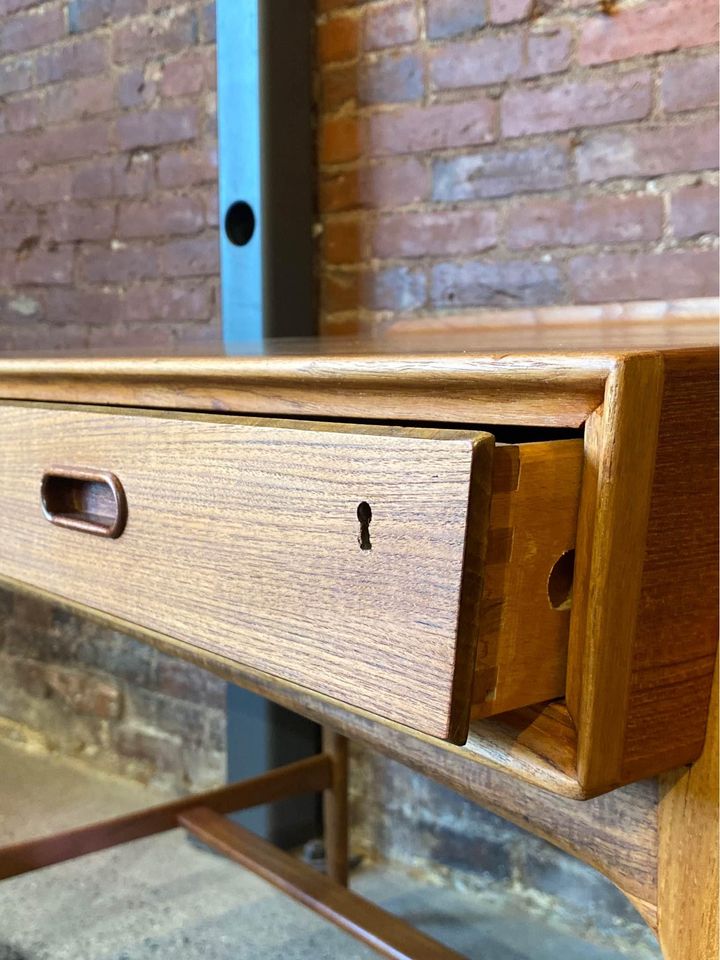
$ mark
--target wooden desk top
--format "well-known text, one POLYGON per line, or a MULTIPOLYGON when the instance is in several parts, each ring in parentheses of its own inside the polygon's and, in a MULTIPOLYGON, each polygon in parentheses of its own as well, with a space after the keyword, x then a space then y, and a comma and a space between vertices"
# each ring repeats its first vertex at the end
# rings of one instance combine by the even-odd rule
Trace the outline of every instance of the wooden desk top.
POLYGON ((228 348, 202 346, 181 356, 159 356, 125 353, 21 354, 0 358, 0 398, 220 411, 279 416, 331 416, 339 418, 571 427, 579 427, 602 401, 605 382, 612 369, 627 356, 660 353, 670 362, 718 348, 717 302, 713 300, 643 317, 638 309, 564 308, 487 315, 484 328, 468 330, 466 317, 426 321, 421 333, 419 320, 396 325, 382 338, 355 340, 336 338, 266 341, 261 344, 228 348))

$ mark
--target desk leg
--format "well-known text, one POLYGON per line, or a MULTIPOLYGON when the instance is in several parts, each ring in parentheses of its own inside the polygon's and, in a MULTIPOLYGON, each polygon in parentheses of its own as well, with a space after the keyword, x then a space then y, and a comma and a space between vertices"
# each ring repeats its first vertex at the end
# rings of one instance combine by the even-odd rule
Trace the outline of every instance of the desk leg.
POLYGON ((348 740, 328 727, 323 727, 322 732, 323 753, 332 760, 332 783, 323 793, 324 842, 328 876, 337 883, 347 887, 348 879, 348 837, 349 825, 348 802, 348 740))
POLYGON ((668 775, 661 780, 662 793, 659 810, 658 911, 658 929, 660 941, 666 960, 718 960, 718 898, 720 893, 718 877, 718 670, 717 665, 706 742, 702 755, 692 766, 668 775))

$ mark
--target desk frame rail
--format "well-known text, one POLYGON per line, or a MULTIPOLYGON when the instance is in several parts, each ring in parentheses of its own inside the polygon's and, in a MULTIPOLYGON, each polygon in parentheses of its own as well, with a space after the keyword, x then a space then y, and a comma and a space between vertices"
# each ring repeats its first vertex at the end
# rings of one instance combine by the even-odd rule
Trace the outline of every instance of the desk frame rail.
POLYGON ((0 848, 0 881, 111 847, 181 827, 218 852, 246 868, 390 960, 462 960, 462 956, 348 889, 348 746, 346 738, 324 727, 322 753, 237 783, 61 833, 0 848), (293 796, 322 791, 327 875, 320 872, 226 818, 227 814, 293 796))

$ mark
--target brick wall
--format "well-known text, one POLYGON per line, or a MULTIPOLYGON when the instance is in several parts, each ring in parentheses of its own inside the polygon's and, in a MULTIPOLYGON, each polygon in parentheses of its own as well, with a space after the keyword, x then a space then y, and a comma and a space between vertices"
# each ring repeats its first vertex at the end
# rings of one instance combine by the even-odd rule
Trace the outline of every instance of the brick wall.
POLYGON ((177 3, 141 0, 0 0, 0 349, 125 344, 165 347, 175 342, 219 337, 215 117, 214 11, 208 0, 177 3))
POLYGON ((717 295, 717 6, 714 0, 392 0, 385 2, 320 0, 320 194, 323 217, 323 305, 326 328, 341 331, 390 321, 397 312, 418 313, 472 308, 717 295))

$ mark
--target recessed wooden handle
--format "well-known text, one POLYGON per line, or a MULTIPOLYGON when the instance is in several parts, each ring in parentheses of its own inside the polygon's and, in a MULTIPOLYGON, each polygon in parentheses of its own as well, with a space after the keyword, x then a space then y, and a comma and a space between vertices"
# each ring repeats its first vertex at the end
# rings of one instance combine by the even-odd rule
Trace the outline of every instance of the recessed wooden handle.
POLYGON ((43 513, 47 520, 56 525, 107 538, 117 538, 123 533, 127 519, 127 503, 124 491, 118 478, 110 472, 68 467, 59 467, 46 470, 42 477, 41 490, 41 504, 43 513))

